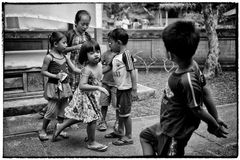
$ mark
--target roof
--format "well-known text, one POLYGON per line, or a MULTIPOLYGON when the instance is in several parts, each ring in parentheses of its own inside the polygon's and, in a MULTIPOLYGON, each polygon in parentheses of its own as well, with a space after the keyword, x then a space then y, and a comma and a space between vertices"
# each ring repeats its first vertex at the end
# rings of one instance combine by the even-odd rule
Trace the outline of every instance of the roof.
POLYGON ((233 9, 228 11, 223 14, 225 16, 229 16, 237 14, 236 13, 236 8, 233 9))

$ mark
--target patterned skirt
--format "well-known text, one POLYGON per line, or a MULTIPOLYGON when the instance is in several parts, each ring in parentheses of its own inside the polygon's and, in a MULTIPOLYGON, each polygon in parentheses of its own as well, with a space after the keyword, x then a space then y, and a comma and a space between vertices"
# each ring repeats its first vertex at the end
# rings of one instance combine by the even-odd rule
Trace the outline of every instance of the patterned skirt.
POLYGON ((79 121, 83 121, 83 123, 88 123, 98 119, 102 117, 99 104, 100 92, 98 91, 81 91, 78 87, 74 93, 73 97, 69 104, 65 109, 65 115, 67 118, 79 120, 79 121))

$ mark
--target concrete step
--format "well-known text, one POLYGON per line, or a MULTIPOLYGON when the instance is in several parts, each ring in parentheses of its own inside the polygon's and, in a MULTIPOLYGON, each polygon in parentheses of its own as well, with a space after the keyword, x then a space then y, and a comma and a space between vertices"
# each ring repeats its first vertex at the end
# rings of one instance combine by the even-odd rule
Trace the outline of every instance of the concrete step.
MULTIPOLYGON (((41 109, 47 105, 47 100, 46 100, 42 97, 38 97, 34 98, 30 98, 14 100, 4 101, 4 105, 3 114, 4 117, 14 116, 21 115, 30 114, 39 112, 41 109)), ((155 97, 155 94, 156 90, 152 88, 147 87, 140 84, 137 85, 138 89, 138 94, 139 100, 142 100, 151 98, 155 97)))

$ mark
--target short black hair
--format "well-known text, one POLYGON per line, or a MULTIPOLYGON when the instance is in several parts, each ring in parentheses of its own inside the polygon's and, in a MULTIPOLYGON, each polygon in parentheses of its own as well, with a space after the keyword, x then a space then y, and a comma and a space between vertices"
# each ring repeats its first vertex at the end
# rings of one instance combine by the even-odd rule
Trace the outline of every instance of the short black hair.
POLYGON ((90 40, 85 42, 84 42, 81 47, 79 55, 79 59, 78 59, 80 64, 82 65, 85 64, 86 61, 87 63, 88 59, 87 53, 96 51, 100 51, 101 53, 100 47, 98 43, 98 42, 93 39, 90 40))
POLYGON ((108 37, 114 40, 115 41, 117 41, 120 40, 124 46, 125 45, 128 43, 129 36, 127 32, 127 31, 122 28, 117 28, 109 32, 108 37))
POLYGON ((194 55, 196 50, 199 43, 200 38, 199 31, 195 28, 195 24, 193 22, 189 21, 178 21, 169 25, 163 30, 162 37, 163 41, 167 51, 171 52, 170 53, 175 55, 181 59, 190 59, 194 55))
POLYGON ((89 12, 85 10, 80 10, 76 13, 75 18, 75 24, 78 24, 79 21, 81 21, 82 15, 88 15, 90 20, 91 20, 91 16, 89 12))

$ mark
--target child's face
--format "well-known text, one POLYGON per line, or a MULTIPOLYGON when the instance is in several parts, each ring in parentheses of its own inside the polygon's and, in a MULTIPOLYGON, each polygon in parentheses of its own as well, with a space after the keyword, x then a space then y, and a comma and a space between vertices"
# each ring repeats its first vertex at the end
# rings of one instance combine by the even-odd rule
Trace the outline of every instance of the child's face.
POLYGON ((119 44, 115 41, 113 39, 109 38, 108 41, 109 47, 111 51, 118 53, 120 52, 120 48, 119 44))
POLYGON ((66 49, 67 45, 67 38, 65 37, 63 37, 58 43, 57 42, 55 46, 59 52, 62 52, 66 49))
POLYGON ((76 28, 78 32, 82 33, 86 31, 88 29, 90 22, 90 17, 87 15, 83 15, 82 14, 81 19, 76 25, 76 28))
POLYGON ((100 52, 101 51, 92 51, 94 52, 89 52, 87 53, 88 59, 89 62, 95 64, 99 63, 100 59, 100 55, 101 57, 100 52))

